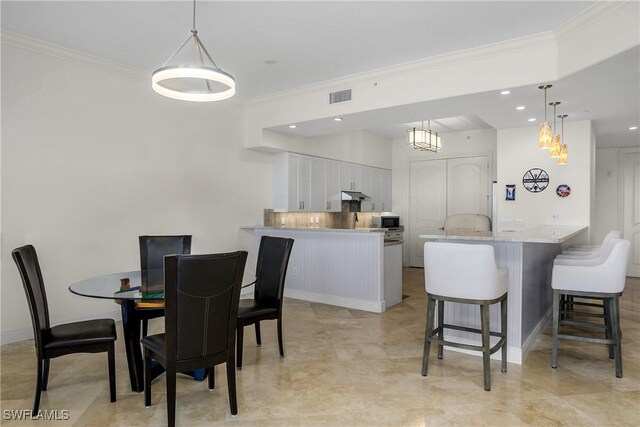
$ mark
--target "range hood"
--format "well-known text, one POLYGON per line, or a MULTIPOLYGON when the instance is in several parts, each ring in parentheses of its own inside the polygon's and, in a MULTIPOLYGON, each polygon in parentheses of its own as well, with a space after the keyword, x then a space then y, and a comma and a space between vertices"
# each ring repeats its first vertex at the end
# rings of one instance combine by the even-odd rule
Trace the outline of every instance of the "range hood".
POLYGON ((360 192, 354 191, 342 191, 342 200, 345 201, 357 201, 370 200, 370 197, 360 192))

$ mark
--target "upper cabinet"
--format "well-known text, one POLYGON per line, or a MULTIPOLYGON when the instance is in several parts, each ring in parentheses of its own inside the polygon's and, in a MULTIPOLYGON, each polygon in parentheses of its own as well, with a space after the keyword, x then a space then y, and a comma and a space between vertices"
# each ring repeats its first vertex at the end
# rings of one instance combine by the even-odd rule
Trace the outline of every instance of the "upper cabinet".
POLYGON ((274 175, 274 209, 278 211, 287 211, 340 212, 342 202, 341 191, 360 191, 370 198, 362 202, 361 207, 362 212, 391 211, 391 170, 377 168, 322 158, 290 153, 281 153, 276 156, 274 175))
POLYGON ((276 156, 276 167, 274 173, 274 209, 280 211, 312 211, 311 197, 313 157, 290 153, 283 153, 276 156))

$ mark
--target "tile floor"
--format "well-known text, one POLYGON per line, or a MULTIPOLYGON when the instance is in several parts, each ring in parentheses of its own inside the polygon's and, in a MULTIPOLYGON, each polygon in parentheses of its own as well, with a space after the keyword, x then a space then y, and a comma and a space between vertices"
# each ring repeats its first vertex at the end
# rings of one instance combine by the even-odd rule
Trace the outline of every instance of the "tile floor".
MULTIPOLYGON (((444 360, 438 360, 433 350, 428 378, 420 375, 425 319, 425 297, 422 269, 404 269, 404 292, 410 296, 382 315, 289 299, 285 303, 284 327, 286 359, 279 359, 274 321, 263 324, 263 346, 257 349, 252 328, 245 331, 244 370, 237 374, 239 414, 233 418, 229 411, 224 364, 216 368, 218 389, 208 392, 206 382, 196 382, 181 375, 178 380, 177 425, 299 426, 530 425, 574 425, 587 426, 640 425, 640 279, 629 279, 621 304, 623 340, 624 379, 615 378, 613 361, 608 360, 606 346, 561 341, 558 370, 550 369, 550 326, 546 327, 522 366, 509 364, 508 373, 501 374, 499 361, 492 361, 492 392, 484 392, 481 358, 445 350, 444 360)), ((109 403, 106 355, 72 355, 52 360, 48 392, 43 393, 40 409, 67 409, 70 417, 67 421, 0 421, 4 425, 56 425, 93 426, 120 425, 135 426, 166 425, 165 381, 162 375, 153 385, 152 408, 144 408, 143 395, 130 392, 124 352, 120 339, 117 354, 117 403, 109 403)), ((35 357, 32 340, 1 346, 1 410, 32 408, 35 357)), ((162 328, 162 319, 151 324, 152 332, 162 328)))

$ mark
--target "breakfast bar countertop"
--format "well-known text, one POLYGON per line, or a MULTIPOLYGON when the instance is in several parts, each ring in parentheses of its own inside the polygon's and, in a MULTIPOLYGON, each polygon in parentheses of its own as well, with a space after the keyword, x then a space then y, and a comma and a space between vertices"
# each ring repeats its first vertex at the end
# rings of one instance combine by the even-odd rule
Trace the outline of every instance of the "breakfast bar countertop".
POLYGON ((523 229, 507 230, 492 232, 483 231, 455 230, 433 234, 420 234, 419 238, 430 239, 463 240, 476 240, 495 241, 514 242, 537 243, 563 243, 588 229, 588 226, 572 225, 544 225, 541 226, 523 229))
POLYGON ((311 227, 285 227, 251 226, 241 227, 242 229, 269 230, 281 230, 292 231, 305 232, 309 231, 314 232, 330 232, 353 233, 384 233, 389 229, 385 228, 359 228, 351 229, 333 228, 311 227))

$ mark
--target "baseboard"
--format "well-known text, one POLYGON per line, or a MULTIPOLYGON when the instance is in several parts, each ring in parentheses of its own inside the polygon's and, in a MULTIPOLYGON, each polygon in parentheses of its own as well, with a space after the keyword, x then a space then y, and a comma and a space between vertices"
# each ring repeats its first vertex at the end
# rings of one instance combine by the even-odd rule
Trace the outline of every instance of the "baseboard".
POLYGON ((536 339, 549 320, 551 319, 553 308, 551 306, 527 338, 522 345, 522 358, 524 359, 534 344, 536 339))
MULTIPOLYGON (((33 339, 33 329, 30 325, 29 327, 6 331, 0 333, 0 345, 3 345, 26 340, 33 339)), ((57 323, 57 324, 64 323, 69 323, 78 321, 98 319, 106 318, 110 318, 116 321, 121 321, 121 313, 120 309, 91 315, 80 318, 70 319, 66 321, 57 323)))
POLYGON ((381 313, 385 311, 385 305, 384 301, 369 301, 337 296, 316 293, 292 289, 285 289, 285 297, 332 305, 343 307, 378 313, 381 313))
MULTIPOLYGON (((523 354, 521 348, 515 347, 507 346, 507 362, 521 365, 523 360, 523 354)), ((445 340, 464 344, 477 345, 481 345, 481 342, 469 339, 449 335, 445 333, 444 338, 445 340)), ((447 346, 445 344, 445 349, 449 350, 481 357, 483 352, 447 346)), ((502 360, 500 349, 491 355, 491 359, 498 360, 502 360)), ((431 351, 436 351, 433 349, 437 348, 437 344, 432 344, 431 351)))

